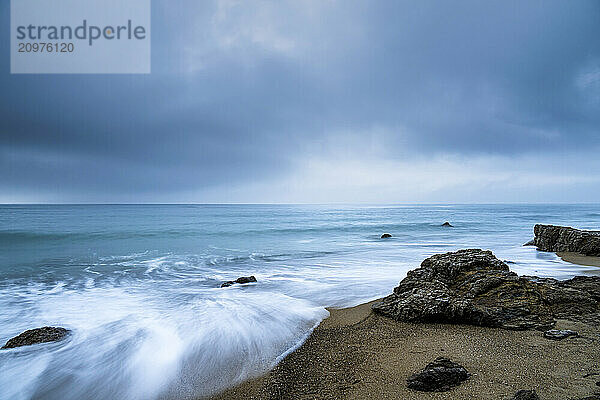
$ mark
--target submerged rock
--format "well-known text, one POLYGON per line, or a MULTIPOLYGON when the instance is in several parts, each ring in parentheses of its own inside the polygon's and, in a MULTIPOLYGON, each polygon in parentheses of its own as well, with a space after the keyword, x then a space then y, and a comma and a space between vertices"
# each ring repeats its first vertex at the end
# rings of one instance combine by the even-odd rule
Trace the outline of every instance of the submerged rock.
POLYGON ((435 322, 477 325, 519 330, 533 328, 543 330, 553 328, 556 317, 600 324, 600 276, 578 277, 565 281, 552 279, 520 276, 510 271, 508 265, 495 257, 491 252, 478 249, 469 249, 432 256, 424 260, 419 268, 409 271, 392 294, 372 306, 374 312, 399 320, 411 322, 435 322))
POLYGON ((257 282, 256 278, 254 276, 250 276, 248 277, 241 277, 237 279, 234 281, 227 281, 223 283, 222 282, 221 288, 231 286, 235 284, 244 284, 248 283, 257 282))
POLYGON ((443 357, 439 357, 427 365, 421 372, 414 374, 407 379, 407 387, 414 390, 429 392, 438 392, 447 391, 469 378, 469 374, 464 367, 443 357))
POLYGON ((548 339, 557 340, 561 340, 571 336, 577 337, 578 335, 579 337, 578 332, 570 330, 562 330, 552 329, 544 332, 544 337, 548 339))
POLYGON ((535 237, 532 243, 537 246, 538 250, 556 252, 575 252, 589 256, 600 256, 600 231, 589 231, 576 229, 569 227, 536 224, 534 228, 535 237))
POLYGON ((541 400, 535 391, 536 390, 518 390, 512 398, 512 400, 541 400))
POLYGON ((13 348, 41 343, 61 341, 72 332, 66 328, 58 327, 42 327, 39 328, 28 330, 9 340, 6 343, 1 349, 6 349, 13 348))
POLYGON ((451 224, 447 221, 443 223, 442 226, 445 227, 453 227, 453 225, 451 224))
POLYGON ((392 235, 388 233, 385 233, 381 235, 381 239, 390 238, 392 237, 392 235))

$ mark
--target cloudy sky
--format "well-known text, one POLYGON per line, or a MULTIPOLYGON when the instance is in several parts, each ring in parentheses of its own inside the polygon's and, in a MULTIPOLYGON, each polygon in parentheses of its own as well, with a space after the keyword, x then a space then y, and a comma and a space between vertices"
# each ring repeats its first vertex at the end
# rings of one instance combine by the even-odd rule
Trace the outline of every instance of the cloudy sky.
POLYGON ((600 1, 558 1, 395 1, 298 0, 288 1, 156 1, 152 3, 152 75, 10 75, 9 44, 10 17, 8 0, 1 3, 0 80, 0 202, 524 202, 600 202, 600 1))

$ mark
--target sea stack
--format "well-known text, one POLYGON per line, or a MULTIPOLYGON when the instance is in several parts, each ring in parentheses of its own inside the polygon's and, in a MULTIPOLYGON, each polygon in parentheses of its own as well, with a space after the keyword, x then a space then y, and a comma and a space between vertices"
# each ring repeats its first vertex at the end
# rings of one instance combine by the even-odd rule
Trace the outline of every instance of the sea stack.
POLYGON ((538 250, 553 252, 575 252, 587 256, 600 256, 600 231, 593 231, 581 230, 569 227, 549 225, 537 224, 534 227, 534 232, 535 238, 525 245, 535 245, 538 250))

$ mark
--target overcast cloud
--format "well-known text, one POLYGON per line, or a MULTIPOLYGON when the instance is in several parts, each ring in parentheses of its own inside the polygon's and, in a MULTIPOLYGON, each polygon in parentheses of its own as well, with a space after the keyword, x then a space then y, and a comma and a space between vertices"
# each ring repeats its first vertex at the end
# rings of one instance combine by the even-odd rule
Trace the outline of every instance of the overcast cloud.
POLYGON ((556 202, 599 201, 600 189, 600 1, 324 1, 163 1, 152 1, 152 75, 9 75, 9 1, 0 4, 3 37, 0 46, 0 202, 556 202))

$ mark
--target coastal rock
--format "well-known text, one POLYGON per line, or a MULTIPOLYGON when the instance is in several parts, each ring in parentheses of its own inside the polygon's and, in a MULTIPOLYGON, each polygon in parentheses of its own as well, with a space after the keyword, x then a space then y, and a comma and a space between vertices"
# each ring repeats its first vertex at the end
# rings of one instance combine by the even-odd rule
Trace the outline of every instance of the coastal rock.
POLYGON ((390 238, 392 237, 392 235, 388 233, 385 233, 381 235, 381 239, 390 238))
POLYGON ((600 277, 578 277, 565 281, 559 281, 554 279, 520 276, 510 271, 508 265, 495 257, 491 252, 478 249, 470 249, 431 256, 424 260, 419 268, 409 271, 394 292, 372 307, 375 312, 402 321, 468 324, 518 330, 533 328, 543 330, 553 328, 556 318, 576 320, 591 323, 600 323, 600 277))
POLYGON ((445 227, 453 227, 453 225, 451 224, 447 221, 443 223, 442 226, 445 227))
POLYGON ((534 228, 535 237, 533 241, 538 250, 556 252, 576 252, 588 256, 600 256, 600 231, 588 231, 576 229, 569 227, 536 224, 534 228))
POLYGON ((541 400, 535 391, 536 390, 518 390, 512 398, 512 400, 541 400))
POLYGON ((577 337, 578 335, 579 337, 578 332, 570 330, 562 330, 552 329, 544 332, 544 337, 548 339, 557 340, 561 340, 571 336, 577 337))
POLYGON ((407 379, 407 387, 414 390, 429 392, 438 392, 447 391, 469 378, 469 374, 464 367, 444 357, 439 357, 427 365, 421 372, 414 374, 407 379))
POLYGON ((231 286, 235 284, 244 284, 248 283, 257 282, 256 278, 254 276, 250 276, 248 277, 241 277, 237 279, 234 281, 227 281, 221 284, 221 288, 227 287, 231 286))
POLYGON ((6 349, 13 348, 41 343, 61 341, 72 332, 66 328, 58 327, 42 327, 25 331, 17 336, 7 341, 5 345, 0 349, 6 349))

